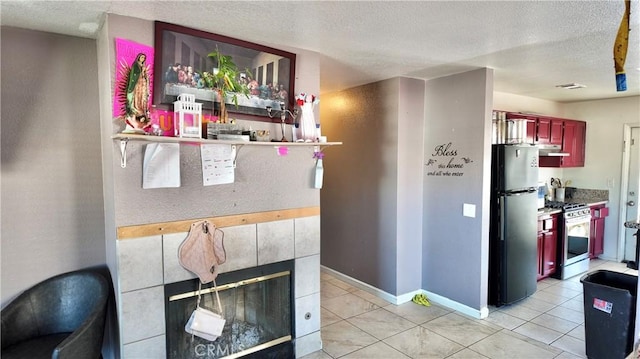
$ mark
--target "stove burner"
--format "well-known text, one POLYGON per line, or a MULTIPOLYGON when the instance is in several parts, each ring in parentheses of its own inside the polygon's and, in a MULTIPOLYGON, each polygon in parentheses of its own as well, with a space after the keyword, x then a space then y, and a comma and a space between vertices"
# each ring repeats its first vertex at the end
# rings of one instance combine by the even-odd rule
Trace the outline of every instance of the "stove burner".
POLYGON ((563 211, 565 219, 573 219, 577 218, 590 217, 590 209, 586 203, 571 203, 556 201, 549 201, 545 203, 546 207, 557 209, 561 209, 563 211))
POLYGON ((557 209, 561 209, 565 212, 584 209, 588 207, 586 203, 570 203, 558 201, 547 201, 545 204, 546 207, 557 209))

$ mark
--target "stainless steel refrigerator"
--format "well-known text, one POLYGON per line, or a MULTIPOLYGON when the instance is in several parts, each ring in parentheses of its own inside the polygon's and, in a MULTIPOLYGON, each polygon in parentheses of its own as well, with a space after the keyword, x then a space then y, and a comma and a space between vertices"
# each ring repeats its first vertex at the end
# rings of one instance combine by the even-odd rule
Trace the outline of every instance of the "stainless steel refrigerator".
POLYGON ((518 301, 531 295, 536 291, 538 266, 537 259, 537 194, 538 170, 538 148, 532 145, 521 144, 519 145, 492 145, 491 205, 489 263, 489 304, 500 306, 518 301))

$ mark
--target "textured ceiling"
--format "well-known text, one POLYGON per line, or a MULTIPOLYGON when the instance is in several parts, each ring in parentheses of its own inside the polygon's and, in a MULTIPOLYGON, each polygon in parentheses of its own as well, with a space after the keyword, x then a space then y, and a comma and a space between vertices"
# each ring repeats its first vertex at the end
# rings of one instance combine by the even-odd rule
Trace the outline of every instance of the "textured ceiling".
POLYGON ((431 79, 482 67, 494 68, 494 90, 556 101, 577 101, 636 95, 640 95, 640 79, 639 0, 633 0, 628 53, 625 67, 628 85, 627 92, 616 92, 612 50, 624 9, 624 0, 606 1, 352 1, 241 2, 198 1, 2 1, 0 5, 2 26, 12 26, 92 38, 104 20, 105 12, 151 20, 160 20, 275 47, 291 46, 321 53, 321 92, 335 91, 379 80, 400 76, 431 79), (573 82, 587 85, 585 89, 569 90, 558 89, 554 86, 573 82))

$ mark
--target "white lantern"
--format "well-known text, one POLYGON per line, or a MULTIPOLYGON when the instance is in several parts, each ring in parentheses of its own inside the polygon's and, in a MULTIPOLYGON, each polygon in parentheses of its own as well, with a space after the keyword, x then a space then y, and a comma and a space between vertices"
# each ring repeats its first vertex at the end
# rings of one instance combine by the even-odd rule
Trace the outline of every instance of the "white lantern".
POLYGON ((195 103, 195 95, 189 94, 180 94, 177 101, 174 102, 174 110, 175 114, 174 121, 174 135, 177 137, 202 138, 202 103, 195 103))

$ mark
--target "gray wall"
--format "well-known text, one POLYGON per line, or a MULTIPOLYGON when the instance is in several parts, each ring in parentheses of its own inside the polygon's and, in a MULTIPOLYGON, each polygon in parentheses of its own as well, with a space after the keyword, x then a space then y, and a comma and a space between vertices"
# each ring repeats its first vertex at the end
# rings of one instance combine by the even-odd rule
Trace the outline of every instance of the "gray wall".
POLYGON ((332 120, 323 124, 323 131, 331 140, 342 141, 345 145, 332 150, 332 160, 325 163, 327 185, 321 196, 322 226, 322 264, 358 280, 397 296, 424 289, 466 312, 481 315, 486 311, 487 281, 490 163, 490 134, 493 76, 492 70, 482 69, 426 82, 402 78, 383 81, 329 94, 323 94, 322 109, 332 120), (463 204, 475 205, 475 217, 463 217, 463 204), (436 155, 438 145, 445 147, 450 143, 449 148, 436 155))
POLYGON ((395 193, 397 188, 397 148, 398 78, 366 85, 343 91, 323 95, 320 105, 323 113, 330 114, 331 120, 323 124, 323 133, 332 141, 342 141, 344 145, 331 150, 331 159, 324 161, 325 171, 325 184, 321 198, 321 264, 392 294, 396 294, 396 240, 395 235, 397 222, 395 193))
POLYGON ((239 148, 234 183, 203 187, 200 152, 200 146, 181 145, 181 184, 180 188, 164 189, 142 189, 142 161, 145 143, 130 142, 127 149, 128 165, 126 169, 120 168, 118 151, 114 169, 116 210, 116 226, 121 226, 217 216, 313 206, 319 206, 319 191, 313 188, 312 176, 315 165, 312 147, 292 147, 286 157, 279 157, 273 147, 244 146, 239 148))
POLYGON ((425 82, 421 80, 401 78, 399 89, 398 136, 398 157, 397 220, 398 224, 397 233, 397 293, 401 294, 413 291, 421 287, 422 247, 423 227, 422 223, 423 201, 423 177, 424 127, 425 109, 424 105, 425 87, 425 82))
POLYGON ((395 295, 418 289, 420 285, 421 199, 415 195, 421 193, 423 103, 424 81, 396 78, 322 96, 321 111, 328 115, 331 121, 323 122, 323 133, 332 141, 343 141, 343 146, 329 150, 331 158, 325 162, 325 187, 321 195, 322 227, 322 264, 361 281, 395 295))
POLYGON ((492 103, 493 70, 481 69, 460 74, 427 81, 426 100, 425 147, 424 207, 423 278, 423 289, 477 310, 487 307, 487 266, 490 171, 490 131, 492 103), (463 217, 463 207, 464 203, 476 206, 475 218, 463 217), (451 143, 447 153, 439 152, 435 148, 451 143), (462 164, 462 168, 455 169, 445 168, 450 162, 454 164, 462 164), (462 176, 446 176, 446 172, 459 172, 462 176))
POLYGON ((32 285, 56 274, 105 263, 105 239, 102 186, 96 55, 95 41, 91 40, 12 28, 2 27, 1 35, 2 51, 1 64, 2 74, 1 193, 2 303, 3 307, 18 294, 32 285))

